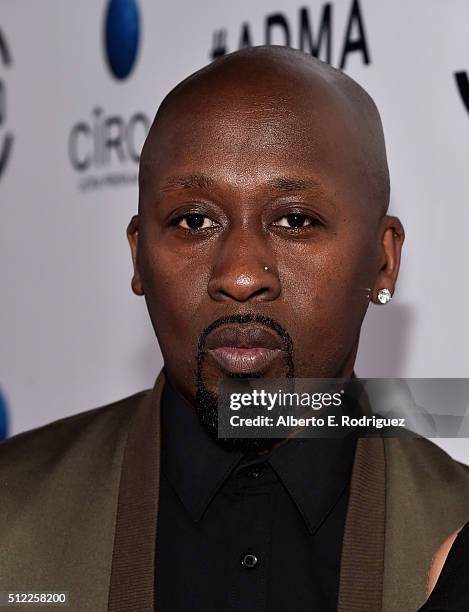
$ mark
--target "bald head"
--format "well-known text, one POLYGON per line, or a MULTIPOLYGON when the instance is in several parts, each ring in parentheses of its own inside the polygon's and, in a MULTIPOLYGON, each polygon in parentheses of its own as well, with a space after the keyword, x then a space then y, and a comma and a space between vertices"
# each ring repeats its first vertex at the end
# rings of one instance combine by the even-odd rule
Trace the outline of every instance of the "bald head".
POLYGON ((295 147, 295 133, 302 137, 308 133, 312 149, 318 150, 322 156, 339 158, 340 149, 345 147, 349 162, 362 177, 366 187, 366 200, 381 217, 386 212, 389 204, 389 177, 383 131, 378 109, 369 94, 356 82, 341 71, 303 52, 282 46, 258 46, 244 49, 225 55, 187 77, 172 89, 165 97, 159 107, 142 152, 141 161, 141 179, 146 167, 153 173, 158 159, 158 144, 160 132, 169 127, 182 126, 191 131, 196 123, 208 127, 217 116, 223 120, 225 130, 233 129, 236 122, 242 119, 246 132, 246 146, 249 146, 250 129, 255 123, 270 119, 264 143, 266 150, 275 145, 275 140, 285 138, 283 127, 287 124, 291 137, 291 147, 295 147))

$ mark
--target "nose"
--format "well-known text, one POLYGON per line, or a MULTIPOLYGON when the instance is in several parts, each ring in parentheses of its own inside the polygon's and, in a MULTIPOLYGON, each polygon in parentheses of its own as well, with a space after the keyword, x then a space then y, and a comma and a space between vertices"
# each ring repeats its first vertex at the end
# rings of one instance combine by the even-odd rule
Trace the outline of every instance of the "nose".
POLYGON ((236 232, 232 231, 220 246, 220 250, 208 285, 208 292, 211 298, 217 301, 234 300, 239 302, 254 301, 273 301, 280 295, 281 287, 274 259, 265 239, 261 236, 254 236, 252 232, 240 230, 236 232))

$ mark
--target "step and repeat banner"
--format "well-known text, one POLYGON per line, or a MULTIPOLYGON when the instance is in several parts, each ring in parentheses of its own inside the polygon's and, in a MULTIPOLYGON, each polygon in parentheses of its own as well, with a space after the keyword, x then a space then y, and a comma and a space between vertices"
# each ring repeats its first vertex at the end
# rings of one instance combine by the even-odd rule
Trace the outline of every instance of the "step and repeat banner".
MULTIPOLYGON (((348 73, 370 92, 382 113, 392 181, 391 211, 402 219, 407 234, 399 283, 392 303, 384 308, 370 306, 364 326, 356 372, 361 377, 469 377, 468 341, 469 119, 469 3, 465 0, 346 0, 298 2, 294 0, 183 1, 129 0, 0 0, 0 264, 1 268, 0 361, 0 437, 4 437, 113 401, 152 385, 162 362, 143 299, 130 293, 131 258, 124 230, 137 208, 137 178, 140 149, 161 98, 181 79, 219 56, 245 46, 266 44, 287 45, 315 55, 348 73)), ((469 444, 464 440, 439 440, 453 455, 469 462, 469 444)))

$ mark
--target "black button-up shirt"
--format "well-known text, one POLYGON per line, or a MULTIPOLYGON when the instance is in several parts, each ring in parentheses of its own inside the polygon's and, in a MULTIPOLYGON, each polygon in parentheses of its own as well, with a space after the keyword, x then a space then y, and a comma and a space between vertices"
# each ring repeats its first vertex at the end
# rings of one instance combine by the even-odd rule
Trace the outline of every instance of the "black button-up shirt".
POLYGON ((157 612, 278 612, 324 612, 337 610, 340 559, 355 441, 353 437, 328 439, 293 438, 264 455, 249 459, 241 452, 226 450, 208 435, 200 423, 192 406, 166 382, 161 402, 162 444, 162 462, 156 555, 156 571, 155 604, 157 612))

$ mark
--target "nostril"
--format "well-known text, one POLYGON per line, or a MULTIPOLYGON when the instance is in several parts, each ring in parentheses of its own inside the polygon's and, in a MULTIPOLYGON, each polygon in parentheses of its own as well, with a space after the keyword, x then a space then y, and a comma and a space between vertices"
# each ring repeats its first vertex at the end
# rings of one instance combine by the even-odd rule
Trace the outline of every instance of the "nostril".
POLYGON ((243 302, 257 297, 266 294, 266 298, 269 293, 269 287, 264 287, 256 290, 250 291, 242 291, 244 292, 236 291, 230 291, 226 289, 220 289, 220 294, 227 298, 232 299, 239 302, 243 302))
POLYGON ((261 288, 256 291, 253 292, 251 296, 252 297, 256 297, 265 293, 268 294, 269 292, 269 288, 267 287, 263 288, 261 288))

